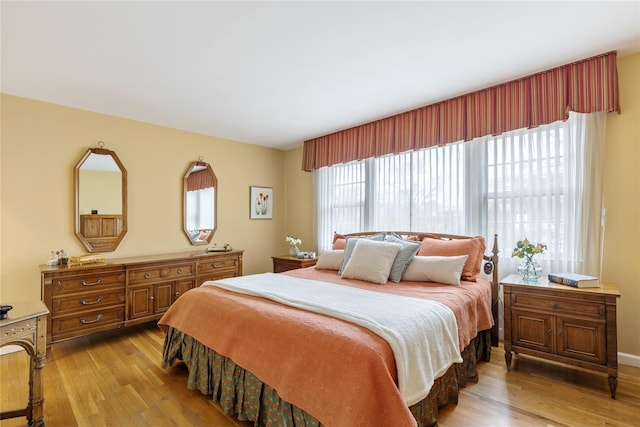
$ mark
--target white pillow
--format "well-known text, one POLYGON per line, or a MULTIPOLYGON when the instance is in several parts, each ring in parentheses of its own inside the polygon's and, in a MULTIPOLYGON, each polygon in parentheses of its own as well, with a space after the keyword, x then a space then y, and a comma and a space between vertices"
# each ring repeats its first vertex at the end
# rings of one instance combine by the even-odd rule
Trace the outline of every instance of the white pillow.
POLYGON ((355 244, 353 251, 342 272, 342 278, 348 278, 362 280, 378 284, 385 284, 388 280, 391 268, 397 255, 401 248, 399 243, 381 242, 364 239, 359 239, 355 244))
POLYGON ((469 255, 462 255, 460 256, 415 256, 407 268, 402 277, 402 281, 415 281, 432 282, 453 285, 460 285, 460 280, 463 268, 469 255))
POLYGON ((344 253, 343 263, 338 273, 340 276, 343 272, 344 268, 349 260, 353 251, 356 242, 361 239, 377 241, 384 241, 385 237, 385 233, 378 233, 373 235, 363 236, 351 236, 346 238, 344 253))
POLYGON ((331 250, 323 253, 319 256, 315 266, 316 269, 321 269, 334 270, 338 271, 342 265, 344 254, 344 250, 331 250))

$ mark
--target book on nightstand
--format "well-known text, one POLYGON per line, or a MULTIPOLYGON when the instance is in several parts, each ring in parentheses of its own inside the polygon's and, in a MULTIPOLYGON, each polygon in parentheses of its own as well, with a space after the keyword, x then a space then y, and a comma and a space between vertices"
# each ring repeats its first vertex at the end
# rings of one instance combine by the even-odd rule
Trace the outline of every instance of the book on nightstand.
POLYGON ((600 281, 598 277, 584 275, 573 273, 549 273, 548 276, 549 281, 566 285, 579 288, 583 288, 600 287, 600 281))

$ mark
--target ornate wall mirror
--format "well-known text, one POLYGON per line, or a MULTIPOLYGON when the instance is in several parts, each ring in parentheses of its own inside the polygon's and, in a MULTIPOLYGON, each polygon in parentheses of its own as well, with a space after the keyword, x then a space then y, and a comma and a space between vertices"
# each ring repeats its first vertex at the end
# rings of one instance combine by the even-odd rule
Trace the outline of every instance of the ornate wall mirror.
POLYGON ((218 188, 217 183, 217 179, 210 165, 206 162, 199 161, 191 163, 184 176, 183 217, 183 229, 192 245, 205 245, 210 243, 217 228, 217 205, 216 201, 218 188))
POLYGON ((75 167, 75 234, 89 252, 109 252, 115 250, 127 231, 127 172, 114 151, 103 148, 105 144, 100 140, 98 148, 92 148, 88 150, 75 167))

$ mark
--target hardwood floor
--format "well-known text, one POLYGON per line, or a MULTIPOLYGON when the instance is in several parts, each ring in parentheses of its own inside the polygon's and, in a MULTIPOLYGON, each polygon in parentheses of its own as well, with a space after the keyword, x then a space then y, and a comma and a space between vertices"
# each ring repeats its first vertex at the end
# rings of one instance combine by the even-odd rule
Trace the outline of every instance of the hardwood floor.
MULTIPOLYGON (((44 410, 46 426, 202 426, 235 427, 252 425, 224 416, 219 406, 208 397, 187 389, 187 370, 181 365, 166 371, 159 368, 162 352, 163 334, 153 323, 99 334, 54 344, 49 351, 47 364, 44 369, 45 399, 44 410)), ((610 400, 606 376, 524 356, 515 356, 512 371, 506 371, 503 349, 494 347, 491 363, 480 363, 480 381, 463 389, 457 405, 449 405, 440 409, 440 427, 469 426, 640 426, 640 369, 621 366, 616 400, 610 400)), ((0 356, 0 410, 15 409, 26 405, 28 372, 26 352, 20 352, 0 356)), ((1 427, 26 426, 24 417, 0 421, 1 427)))

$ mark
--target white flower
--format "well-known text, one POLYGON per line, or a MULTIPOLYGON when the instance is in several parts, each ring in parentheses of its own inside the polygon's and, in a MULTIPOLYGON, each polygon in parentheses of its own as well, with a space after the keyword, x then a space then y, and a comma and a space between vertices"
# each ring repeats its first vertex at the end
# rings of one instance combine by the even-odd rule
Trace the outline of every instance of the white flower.
POLYGON ((297 246, 301 245, 302 241, 299 238, 291 236, 287 236, 285 240, 292 246, 297 246))

